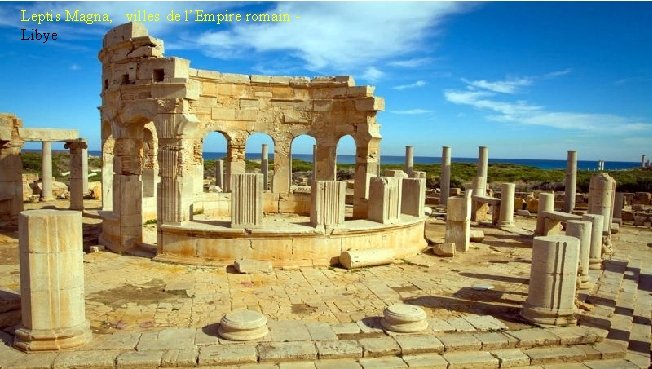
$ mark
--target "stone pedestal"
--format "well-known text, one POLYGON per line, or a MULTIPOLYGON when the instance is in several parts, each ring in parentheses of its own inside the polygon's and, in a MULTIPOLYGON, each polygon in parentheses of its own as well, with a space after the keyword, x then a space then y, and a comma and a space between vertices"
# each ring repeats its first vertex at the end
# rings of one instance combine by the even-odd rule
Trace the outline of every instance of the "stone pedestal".
POLYGON ((589 289, 593 284, 590 279, 589 272, 589 264, 592 227, 592 223, 588 221, 579 221, 571 220, 566 223, 566 235, 576 238, 580 241, 580 248, 578 270, 578 287, 581 289, 589 289))
POLYGON ((21 297, 22 325, 16 330, 14 345, 24 351, 58 350, 82 345, 91 339, 90 325, 85 316, 82 222, 81 213, 76 211, 50 210, 34 210, 22 212, 19 217, 21 297))
POLYGON ((82 184, 82 191, 83 195, 85 195, 89 193, 88 181, 88 150, 87 146, 81 149, 81 162, 82 184))
POLYGON ((439 203, 443 206, 447 206, 447 201, 450 194, 450 186, 451 164, 451 148, 447 146, 443 146, 442 149, 441 168, 440 181, 440 198, 439 203))
POLYGON ((427 316, 423 308, 414 305, 398 304, 393 304, 384 309, 381 324, 386 330, 403 333, 410 333, 422 331, 428 327, 427 316))
POLYGON ((448 201, 446 221, 445 240, 446 243, 454 243, 456 246, 456 251, 467 252, 470 246, 470 226, 471 204, 470 192, 468 196, 460 197, 449 197, 448 201))
POLYGON ((604 172, 599 174, 595 174, 591 177, 589 185, 589 194, 588 213, 593 214, 598 214, 603 216, 603 235, 607 236, 610 234, 612 214, 613 204, 615 197, 615 189, 616 183, 614 179, 604 172))
POLYGON ((401 212, 401 213, 417 217, 424 217, 425 210, 424 212, 426 192, 426 178, 404 178, 402 181, 401 212))
POLYGON ((498 223, 498 227, 510 227, 514 226, 514 207, 515 185, 514 183, 502 183, 501 188, 500 213, 498 223))
POLYGON ((616 192, 614 199, 614 205, 613 209, 612 222, 616 222, 620 224, 622 220, 622 212, 624 205, 624 193, 620 192, 616 192))
POLYGON ((402 183, 403 179, 398 177, 393 178, 387 177, 370 177, 368 209, 368 219, 385 224, 399 223, 401 210, 402 183))
POLYGON ((547 234, 546 223, 545 218, 541 215, 546 212, 554 211, 554 193, 540 193, 538 200, 537 219, 536 224, 535 235, 541 236, 547 234))
POLYGON ((70 203, 70 210, 83 210, 84 207, 83 200, 84 193, 83 188, 84 175, 83 156, 83 151, 86 151, 87 147, 86 142, 80 141, 76 141, 72 142, 67 142, 64 147, 70 150, 70 173, 69 177, 70 203))
POLYGON ((261 161, 261 172, 263 176, 263 191, 267 190, 268 188, 268 175, 269 171, 268 152, 268 145, 266 144, 262 144, 261 161))
POLYGON ((50 201, 54 199, 52 189, 52 184, 53 180, 52 173, 52 159, 51 142, 43 141, 42 144, 42 172, 41 176, 42 182, 42 186, 41 201, 50 201))
POLYGON ((226 191, 225 187, 224 186, 224 161, 222 160, 217 160, 216 162, 215 175, 215 184, 216 186, 221 188, 223 190, 221 191, 226 191))
POLYGON ((576 196, 576 187, 577 165, 577 155, 576 151, 567 151, 567 167, 565 177, 565 192, 564 207, 563 211, 566 212, 571 213, 575 206, 576 196))
POLYGON ((594 214, 586 214, 582 216, 582 220, 585 221, 591 222, 591 232, 589 252, 589 268, 592 269, 598 270, 602 268, 602 233, 603 221, 604 217, 602 215, 594 214))
POLYGON ((230 187, 232 192, 231 209, 231 228, 244 228, 257 227, 262 225, 263 215, 262 197, 263 187, 263 178, 262 174, 252 173, 237 173, 231 175, 231 183, 230 187))
POLYGON ((414 150, 413 146, 406 146, 405 149, 406 151, 405 156, 405 160, 404 171, 409 175, 407 176, 411 176, 413 169, 414 164, 413 160, 414 150))
POLYGON ((228 340, 241 341, 254 340, 262 338, 267 335, 269 331, 267 327, 267 318, 261 313, 256 311, 243 309, 238 311, 232 312, 225 315, 221 320, 218 329, 219 336, 228 340))
POLYGON ((531 273, 527 299, 521 311, 521 316, 535 324, 544 326, 549 325, 567 326, 576 324, 575 311, 575 298, 580 241, 573 237, 560 235, 535 237, 533 241, 531 273))
POLYGON ((314 181, 312 185, 311 194, 311 207, 310 211, 311 225, 315 227, 335 227, 343 224, 345 219, 346 182, 342 181, 314 181))

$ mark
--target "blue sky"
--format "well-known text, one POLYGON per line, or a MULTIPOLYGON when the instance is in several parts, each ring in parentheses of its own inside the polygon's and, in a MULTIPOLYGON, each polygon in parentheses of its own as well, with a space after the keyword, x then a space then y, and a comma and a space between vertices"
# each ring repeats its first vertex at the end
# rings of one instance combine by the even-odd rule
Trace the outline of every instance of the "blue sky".
MULTIPOLYGON (((641 154, 652 155, 652 24, 652 3, 582 2, 503 2, 499 3, 385 2, 282 2, 250 3, 200 2, 76 3, 72 2, 0 3, 0 111, 17 113, 28 127, 77 127, 92 149, 99 149, 100 66, 97 56, 105 31, 126 21, 125 13, 139 9, 161 14, 162 19, 170 10, 199 9, 212 12, 232 11, 237 13, 284 12, 300 18, 283 24, 148 23, 150 34, 165 41, 166 55, 189 58, 193 67, 235 73, 285 75, 353 75, 357 83, 376 85, 376 95, 386 99, 386 110, 378 115, 383 140, 381 153, 402 155, 405 145, 413 145, 417 156, 440 156, 442 145, 451 145, 454 157, 476 157, 479 144, 488 146, 492 158, 565 158, 566 150, 576 149, 580 160, 638 161, 641 154), (20 10, 57 12, 78 8, 84 11, 111 12, 114 24, 20 23, 20 10), (20 28, 59 33, 59 40, 43 44, 20 40, 20 28)), ((309 140, 302 140, 293 150, 300 153, 310 153, 309 140)), ((211 137, 206 141, 219 152, 221 139, 211 137)), ((256 138, 247 146, 256 151, 260 140, 256 138)), ((351 143, 337 153, 350 154, 351 143)))

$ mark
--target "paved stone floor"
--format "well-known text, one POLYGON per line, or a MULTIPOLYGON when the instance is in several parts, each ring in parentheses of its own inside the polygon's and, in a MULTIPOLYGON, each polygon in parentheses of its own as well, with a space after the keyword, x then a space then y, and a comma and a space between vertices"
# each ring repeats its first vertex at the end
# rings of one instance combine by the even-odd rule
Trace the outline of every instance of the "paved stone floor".
MULTIPOLYGON (((434 365, 440 359, 450 367, 488 367, 507 366, 508 360, 488 351, 492 346, 476 335, 480 332, 525 332, 532 327, 518 317, 518 312, 526 297, 530 270, 532 218, 517 217, 517 228, 513 233, 475 224, 486 234, 482 243, 473 243, 470 252, 444 259, 427 253, 400 260, 396 264, 349 271, 335 267, 310 267, 274 269, 271 274, 237 275, 231 266, 211 267, 168 264, 152 261, 146 249, 137 255, 119 255, 109 252, 87 253, 85 259, 86 313, 95 336, 92 347, 106 347, 100 352, 81 350, 94 365, 89 366, 66 364, 67 356, 30 355, 27 361, 8 347, 0 347, 0 367, 38 367, 41 359, 46 367, 103 367, 95 356, 99 355, 113 367, 164 367, 166 354, 174 356, 174 366, 183 366, 184 355, 190 355, 188 362, 210 365, 229 365, 259 362, 285 367, 391 367, 416 366, 418 362, 434 365), (240 308, 259 310, 269 318, 271 333, 263 342, 238 352, 248 358, 243 362, 219 361, 212 356, 224 357, 223 349, 202 347, 202 343, 229 344, 209 334, 224 314, 240 308), (377 320, 384 307, 398 302, 421 305, 426 311, 430 322, 429 335, 442 343, 442 350, 411 351, 397 338, 378 330, 377 320), (328 348, 320 347, 322 340, 351 341, 362 350, 360 356, 328 356, 328 348), (455 355, 472 354, 473 345, 460 347, 456 341, 479 342, 476 349, 487 349, 488 361, 467 364, 455 355), (349 359, 345 362, 301 364, 284 362, 303 359, 330 358, 349 359), (307 343, 309 347, 279 348, 273 345, 287 341, 307 343), (159 350, 153 357, 138 365, 138 357, 155 348, 159 350), (191 355, 178 350, 187 337, 191 355), (415 352, 439 357, 411 358, 415 352), (308 353, 297 358, 288 354, 294 350, 308 353), (380 345, 382 353, 374 354, 374 344, 380 345), (3 352, 14 361, 2 362, 3 352), (454 337, 452 331, 466 336, 454 337), (368 339, 381 339, 369 344, 368 339)), ((652 272, 651 248, 652 234, 649 228, 624 226, 615 238, 615 254, 605 264, 605 270, 593 272, 592 276, 597 283, 595 289, 582 294, 580 307, 586 315, 581 325, 605 329, 606 341, 590 342, 601 355, 575 355, 573 361, 592 368, 591 360, 613 358, 612 367, 649 367, 652 272), (612 343, 621 343, 630 350, 625 355, 607 356, 612 343)), ((0 225, 0 302, 15 299, 19 290, 18 243, 14 224, 0 225)), ((539 344, 529 344, 515 333, 506 338, 500 333, 505 342, 516 339, 519 344, 501 344, 493 348, 508 349, 523 347, 520 365, 559 364, 539 357, 539 344)), ((85 246, 95 245, 99 220, 85 216, 85 246)), ((443 238, 444 222, 432 217, 425 228, 427 237, 434 240, 443 238)), ((8 344, 19 317, 0 319, 1 338, 8 344)), ((150 225, 146 231, 151 238, 153 229, 150 225)), ((557 337, 556 345, 565 343, 557 337)), ((54 204, 63 208, 63 202, 54 204)))

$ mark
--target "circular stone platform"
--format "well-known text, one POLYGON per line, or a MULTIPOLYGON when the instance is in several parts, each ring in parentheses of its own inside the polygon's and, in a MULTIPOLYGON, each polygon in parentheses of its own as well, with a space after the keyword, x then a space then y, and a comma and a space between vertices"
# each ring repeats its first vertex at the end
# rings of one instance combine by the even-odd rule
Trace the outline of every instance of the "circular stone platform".
POLYGON ((218 331, 219 336, 225 339, 240 341, 255 340, 264 337, 269 331, 267 327, 267 318, 262 314, 256 311, 243 309, 233 312, 227 314, 221 319, 218 331))
POLYGON ((412 305, 398 304, 393 304, 384 309, 384 316, 381 320, 382 326, 386 329, 392 331, 404 333, 416 332, 424 330, 428 327, 427 316, 425 311, 420 307, 412 305))

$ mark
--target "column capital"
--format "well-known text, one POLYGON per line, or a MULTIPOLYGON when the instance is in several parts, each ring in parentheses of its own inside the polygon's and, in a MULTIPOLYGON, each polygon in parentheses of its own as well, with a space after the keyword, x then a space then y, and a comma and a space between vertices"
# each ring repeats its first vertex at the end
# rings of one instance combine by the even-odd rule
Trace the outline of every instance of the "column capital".
POLYGON ((83 149, 88 149, 87 142, 82 140, 77 140, 79 141, 68 141, 64 144, 64 148, 67 149, 74 150, 83 149))

